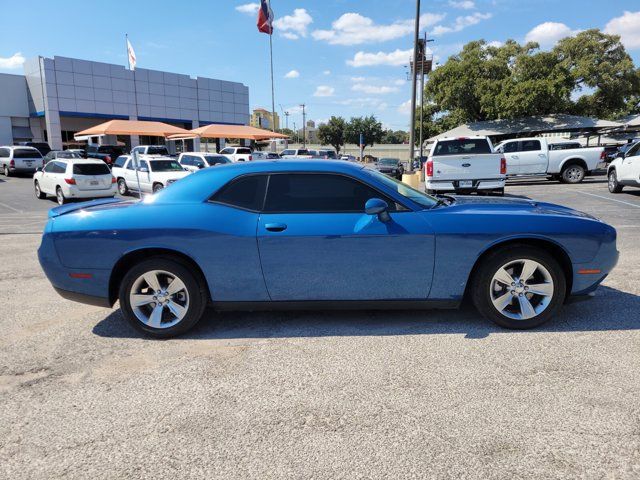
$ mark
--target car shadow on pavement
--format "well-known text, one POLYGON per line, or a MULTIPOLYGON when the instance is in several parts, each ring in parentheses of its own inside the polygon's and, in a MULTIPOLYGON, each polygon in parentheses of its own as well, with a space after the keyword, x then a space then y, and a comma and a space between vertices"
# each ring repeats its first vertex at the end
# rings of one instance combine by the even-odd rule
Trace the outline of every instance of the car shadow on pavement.
MULTIPOLYGON (((531 178, 524 178, 520 179, 516 178, 512 178, 507 181, 506 186, 541 186, 548 185, 559 186, 557 185, 567 186, 571 187, 572 185, 562 183, 558 180, 543 179, 531 178)), ((608 180, 606 177, 599 176, 597 177, 588 177, 583 180, 580 184, 582 185, 587 184, 606 184, 608 180)))
MULTIPOLYGON (((182 339, 203 339, 288 338, 338 336, 385 336, 408 335, 461 334, 470 339, 480 339, 499 333, 585 332, 635 330, 640 329, 640 321, 636 313, 640 310, 640 296, 607 287, 601 287, 593 299, 564 306, 558 315, 546 324, 536 329, 517 331, 503 329, 482 318, 472 306, 464 305, 460 310, 378 311, 329 311, 253 312, 215 312, 207 309, 202 320, 193 330, 177 338, 182 339)), ((116 310, 93 327, 93 333, 101 337, 124 338, 141 338, 145 336, 128 324, 122 317, 120 310, 116 310)))

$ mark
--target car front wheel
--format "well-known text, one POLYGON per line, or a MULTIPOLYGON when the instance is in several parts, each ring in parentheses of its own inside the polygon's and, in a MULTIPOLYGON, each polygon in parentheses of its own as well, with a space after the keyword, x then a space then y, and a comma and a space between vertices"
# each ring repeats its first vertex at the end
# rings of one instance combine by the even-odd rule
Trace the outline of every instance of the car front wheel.
POLYGON ((58 204, 60 205, 64 205, 67 201, 66 197, 65 197, 61 187, 57 187, 56 190, 56 199, 58 204))
POLYGON ((586 172, 583 166, 577 164, 573 164, 568 166, 562 171, 561 178, 562 182, 572 184, 576 184, 582 182, 586 174, 586 172))
POLYGON ((608 190, 612 193, 618 193, 622 192, 623 186, 619 184, 615 170, 611 170, 608 175, 608 190))
POLYGON ((153 193, 157 193, 158 192, 164 188, 164 185, 160 183, 155 183, 153 186, 152 191, 153 189, 153 193))
POLYGON ((158 338, 169 338, 183 333, 192 328, 202 317, 207 301, 207 297, 204 283, 182 262, 176 259, 169 259, 157 257, 139 263, 129 270, 122 280, 119 293, 119 301, 126 320, 136 328, 151 336, 158 338))
POLYGON ((501 249, 491 253, 482 261, 474 275, 471 287, 473 302, 480 313, 500 326, 511 329, 526 329, 536 327, 548 321, 561 306, 565 297, 566 287, 565 275, 558 261, 544 250, 524 245, 501 249))
POLYGON ((46 194, 41 191, 40 186, 38 181, 35 181, 34 184, 34 191, 35 195, 38 199, 42 199, 46 198, 46 194))
POLYGON ((118 190, 119 194, 123 196, 128 195, 129 191, 128 186, 127 188, 126 182, 123 178, 119 178, 117 181, 118 190))

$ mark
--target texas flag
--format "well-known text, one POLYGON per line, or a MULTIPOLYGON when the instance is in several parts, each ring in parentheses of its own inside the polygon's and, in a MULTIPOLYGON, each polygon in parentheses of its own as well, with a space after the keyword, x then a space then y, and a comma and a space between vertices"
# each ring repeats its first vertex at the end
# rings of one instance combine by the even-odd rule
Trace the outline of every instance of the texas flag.
POLYGON ((273 32, 273 27, 272 25, 274 17, 273 12, 271 8, 269 0, 261 0, 260 8, 258 12, 257 25, 259 31, 271 35, 273 32))

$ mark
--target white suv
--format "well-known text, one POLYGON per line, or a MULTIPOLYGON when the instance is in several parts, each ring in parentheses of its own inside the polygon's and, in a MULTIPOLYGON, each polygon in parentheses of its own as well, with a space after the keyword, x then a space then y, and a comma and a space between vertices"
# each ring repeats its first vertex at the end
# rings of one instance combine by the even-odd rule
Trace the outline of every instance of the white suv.
POLYGON ((43 158, 40 152, 35 147, 19 146, 6 146, 0 148, 0 169, 4 175, 8 177, 15 173, 34 173, 38 168, 42 168, 43 164, 43 158))
POLYGON ((637 142, 622 155, 615 158, 610 164, 607 171, 608 177, 608 188, 611 193, 620 193, 624 186, 640 187, 640 142, 637 142))
POLYGON ((222 150, 219 153, 229 158, 232 162, 248 161, 252 161, 252 152, 250 148, 246 147, 227 147, 222 150))
POLYGON ((178 161, 184 168, 192 172, 194 172, 204 168, 209 167, 232 163, 230 159, 225 156, 219 154, 202 152, 185 152, 180 154, 178 161))
POLYGON ((137 171, 134 167, 131 155, 124 155, 117 158, 112 169, 112 174, 116 179, 118 186, 118 192, 122 195, 127 195, 130 190, 139 191, 149 193, 154 193, 164 188, 174 182, 190 174, 191 172, 182 167, 177 160, 169 157, 148 157, 139 160, 139 165, 137 171))
POLYGON ((55 196, 59 204, 63 205, 70 199, 75 199, 79 198, 86 199, 112 197, 116 194, 116 181, 107 165, 102 160, 84 159, 77 159, 60 159, 50 160, 43 169, 38 169, 33 177, 35 196, 40 199, 45 199, 48 195, 55 196))

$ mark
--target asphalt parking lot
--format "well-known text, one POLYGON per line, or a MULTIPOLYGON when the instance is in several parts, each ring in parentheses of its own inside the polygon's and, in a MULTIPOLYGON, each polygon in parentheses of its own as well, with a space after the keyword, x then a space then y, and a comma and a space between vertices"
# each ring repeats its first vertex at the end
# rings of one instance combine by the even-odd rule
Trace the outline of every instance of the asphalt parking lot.
POLYGON ((619 264, 591 301, 567 305, 552 322, 534 331, 504 331, 487 322, 468 306, 459 311, 371 312, 212 313, 188 336, 163 342, 143 338, 123 322, 118 311, 72 303, 57 296, 41 271, 35 256, 47 211, 55 202, 34 199, 29 178, 0 178, 0 302, 0 478, 483 478, 509 479, 520 478, 640 478, 640 189, 609 195, 604 177, 591 177, 575 187, 544 181, 519 181, 508 185, 506 193, 568 205, 599 217, 618 228, 619 264))

